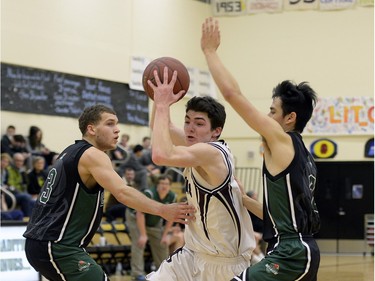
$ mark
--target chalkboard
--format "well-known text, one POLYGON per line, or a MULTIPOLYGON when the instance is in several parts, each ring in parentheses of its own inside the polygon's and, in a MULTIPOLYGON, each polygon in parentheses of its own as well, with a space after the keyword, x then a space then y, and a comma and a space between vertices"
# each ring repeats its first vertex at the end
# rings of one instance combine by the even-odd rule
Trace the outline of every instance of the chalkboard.
POLYGON ((113 108, 116 112, 120 123, 144 126, 148 126, 149 122, 149 115, 148 96, 142 91, 131 90, 128 84, 75 75, 64 73, 3 63, 1 63, 1 110, 48 115, 72 117, 76 118, 80 115, 85 107, 97 104, 103 104, 113 108))

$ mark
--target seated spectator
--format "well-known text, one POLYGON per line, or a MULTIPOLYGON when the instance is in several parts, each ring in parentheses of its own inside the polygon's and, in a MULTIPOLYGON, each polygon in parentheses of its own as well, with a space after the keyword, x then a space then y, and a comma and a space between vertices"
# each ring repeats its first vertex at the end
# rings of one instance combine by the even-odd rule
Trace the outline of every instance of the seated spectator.
MULTIPOLYGON (((140 281, 145 280, 144 263, 144 250, 148 241, 149 243, 154 263, 157 268, 160 266, 161 262, 169 256, 168 234, 170 231, 173 222, 165 222, 162 217, 143 213, 127 207, 126 214, 126 219, 132 244, 131 247, 131 275, 134 279, 140 281)), ((175 203, 177 197, 175 193, 170 190, 172 181, 170 177, 162 175, 158 179, 156 187, 144 190, 144 194, 150 198, 164 204, 175 203)))
POLYGON ((11 151, 12 149, 12 152, 11 156, 15 155, 13 154, 16 153, 22 153, 24 157, 26 162, 25 162, 27 169, 31 168, 31 154, 28 149, 26 140, 23 135, 17 135, 19 134, 15 135, 14 135, 13 139, 14 139, 13 145, 11 151))
POLYGON ((4 187, 13 193, 16 198, 17 204, 21 209, 24 215, 25 216, 30 217, 32 209, 35 203, 31 195, 27 193, 27 177, 25 169, 25 159, 22 153, 15 153, 13 156, 13 163, 6 167, 7 171, 7 178, 6 176, 4 187))
MULTIPOLYGON (((125 223, 125 212, 127 207, 123 204, 117 201, 117 199, 111 194, 110 194, 106 203, 106 207, 105 211, 106 219, 109 222, 115 221, 118 218, 122 219, 125 223)), ((122 179, 123 178, 127 185, 137 188, 135 181, 134 182, 135 176, 135 172, 133 168, 129 167, 125 169, 122 179)))
MULTIPOLYGON (((184 235, 185 225, 183 224, 178 223, 174 223, 170 230, 168 234, 168 241, 167 243, 169 247, 169 251, 170 255, 180 248, 184 247, 185 242, 184 235)), ((186 196, 184 196, 178 201, 181 202, 187 202, 187 200, 186 196)))
POLYGON ((148 188, 148 173, 146 167, 141 164, 140 159, 142 155, 143 148, 142 146, 138 144, 139 145, 135 145, 132 151, 129 156, 129 158, 126 162, 121 164, 118 168, 117 170, 119 174, 124 174, 125 169, 129 167, 132 168, 135 172, 135 182, 141 191, 147 188, 148 188))
POLYGON ((146 167, 147 171, 148 181, 148 183, 150 186, 155 184, 158 177, 160 175, 165 172, 165 167, 156 165, 152 160, 152 155, 151 148, 150 150, 143 152, 142 151, 142 155, 139 160, 142 165, 146 167))
MULTIPOLYGON (((7 191, 5 188, 1 187, 0 190, 1 202, 0 200, 1 220, 13 220, 22 221, 24 217, 23 213, 21 210, 15 209, 10 210, 7 203, 6 196, 13 196, 13 194, 7 192, 7 191)), ((16 200, 15 197, 14 200, 16 200)))
POLYGON ((9 125, 6 130, 5 134, 2 136, 1 141, 1 152, 4 153, 8 153, 11 157, 13 154, 12 152, 13 140, 14 142, 13 137, 15 135, 16 131, 16 130, 15 126, 11 125, 9 125))
POLYGON ((35 156, 43 156, 46 160, 46 167, 48 167, 52 162, 53 157, 56 153, 51 151, 46 147, 42 141, 43 135, 42 131, 39 127, 35 126, 30 126, 28 140, 28 149, 34 157, 35 156))
POLYGON ((174 225, 173 225, 168 233, 167 240, 167 244, 169 247, 169 254, 171 254, 177 250, 178 249, 183 247, 185 243, 184 236, 184 229, 181 224, 176 224, 174 225))
POLYGON ((140 156, 140 161, 142 165, 143 165, 147 168, 149 184, 150 186, 155 184, 158 177, 160 175, 165 172, 165 167, 156 165, 152 160, 151 138, 147 136, 142 139, 142 144, 143 148, 141 158, 140 156))
POLYGON ((12 161, 12 157, 7 153, 1 153, 1 185, 6 185, 6 182, 8 177, 8 173, 7 168, 10 164, 12 161))
POLYGON ((47 178, 48 174, 47 170, 43 167, 45 167, 45 161, 44 157, 40 156, 34 156, 32 159, 32 168, 27 174, 28 183, 27 184, 27 190, 34 200, 36 200, 44 183, 47 178))
POLYGON ((111 160, 120 161, 127 159, 128 154, 131 150, 128 143, 130 136, 127 134, 122 134, 121 137, 120 141, 117 145, 116 149, 111 151, 110 154, 110 156, 111 160))

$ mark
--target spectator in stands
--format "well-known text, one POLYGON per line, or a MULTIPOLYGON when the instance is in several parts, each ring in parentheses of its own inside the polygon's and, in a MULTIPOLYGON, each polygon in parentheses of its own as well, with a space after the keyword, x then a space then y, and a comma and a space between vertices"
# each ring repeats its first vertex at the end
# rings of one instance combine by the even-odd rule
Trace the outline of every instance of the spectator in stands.
POLYGON ((11 156, 13 156, 15 152, 16 153, 22 153, 25 159, 25 164, 27 169, 31 168, 32 167, 31 158, 31 154, 29 150, 28 149, 26 140, 24 136, 23 135, 15 134, 13 138, 14 140, 12 148, 12 152, 11 156))
POLYGON ((47 170, 45 168, 45 158, 41 156, 34 156, 32 160, 32 169, 28 172, 27 177, 28 181, 27 185, 27 189, 28 193, 32 196, 34 200, 36 200, 44 183, 47 178, 48 174, 47 170))
POLYGON ((129 167, 133 168, 135 172, 135 181, 140 190, 143 190, 148 188, 148 173, 146 167, 141 164, 140 159, 142 155, 143 147, 143 146, 138 144, 136 145, 135 145, 132 151, 129 156, 129 159, 124 163, 119 166, 118 171, 119 175, 124 174, 125 169, 129 167))
POLYGON ((7 153, 12 156, 13 154, 12 152, 13 140, 14 142, 13 137, 15 135, 16 131, 16 130, 15 126, 11 125, 9 125, 6 130, 5 134, 2 136, 1 141, 1 152, 3 153, 7 153))
MULTIPOLYGON (((127 207, 123 204, 118 201, 112 194, 110 194, 106 203, 106 210, 105 208, 106 219, 108 222, 112 222, 118 218, 121 218, 125 223, 125 212, 127 207)), ((134 180, 135 178, 135 172, 133 168, 129 167, 127 168, 126 168, 122 177, 128 186, 131 186, 137 189, 138 189, 136 184, 134 180)))
POLYGON ((12 157, 7 153, 1 153, 1 185, 6 185, 7 180, 8 176, 8 173, 7 168, 10 164, 12 161, 12 157))
POLYGON ((35 156, 43 156, 46 160, 46 167, 50 165, 51 165, 53 157, 55 153, 49 150, 42 141, 43 135, 42 131, 39 127, 35 126, 30 126, 29 130, 28 143, 28 148, 32 155, 35 156))
POLYGON ((157 179, 159 175, 165 172, 165 167, 156 165, 152 160, 151 138, 146 136, 142 140, 142 144, 143 148, 142 155, 140 159, 141 164, 146 167, 148 174, 148 181, 149 185, 153 185, 156 184, 157 179))
MULTIPOLYGON (((168 234, 168 239, 169 251, 170 255, 174 253, 178 249, 183 247, 185 243, 184 235, 185 225, 178 223, 174 223, 170 230, 168 234)), ((187 198, 184 194, 184 196, 180 198, 179 202, 187 202, 187 198)))
POLYGON ((111 160, 115 160, 119 161, 126 160, 128 155, 128 152, 129 154, 131 150, 128 143, 130 136, 127 134, 122 134, 121 137, 120 141, 117 145, 116 149, 111 151, 110 152, 110 156, 111 160))
POLYGON ((25 159, 22 153, 15 153, 13 156, 13 163, 7 167, 7 177, 5 181, 5 187, 13 193, 17 200, 17 204, 21 209, 24 215, 25 216, 30 217, 32 209, 35 203, 31 195, 27 193, 27 177, 25 169, 25 159))
POLYGON ((168 234, 167 239, 167 244, 169 247, 169 254, 171 254, 177 250, 183 247, 185 243, 184 236, 184 228, 179 224, 174 224, 171 228, 168 234))
MULTIPOLYGON (((174 222, 165 222, 164 219, 158 216, 147 214, 128 208, 126 211, 126 218, 132 243, 131 250, 132 255, 131 262, 131 274, 134 280, 140 281, 145 280, 144 263, 144 250, 147 242, 149 242, 154 263, 157 268, 160 266, 161 262, 169 256, 168 232, 169 233, 174 222)), ((145 195, 152 199, 165 204, 176 202, 177 195, 170 190, 172 181, 171 177, 162 175, 158 178, 156 187, 143 191, 145 195)))
POLYGON ((22 221, 24 217, 23 213, 22 211, 17 209, 9 210, 8 208, 8 204, 6 200, 6 195, 13 196, 13 195, 8 193, 4 187, 1 187, 0 192, 1 199, 0 204, 1 216, 1 220, 15 220, 22 221))

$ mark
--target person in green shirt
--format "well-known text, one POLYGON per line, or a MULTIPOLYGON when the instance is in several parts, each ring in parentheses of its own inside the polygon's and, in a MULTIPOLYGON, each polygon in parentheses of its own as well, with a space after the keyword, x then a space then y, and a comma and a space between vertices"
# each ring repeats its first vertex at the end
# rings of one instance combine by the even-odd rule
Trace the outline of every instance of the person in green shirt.
MULTIPOLYGON (((126 213, 126 220, 132 242, 131 249, 132 256, 131 261, 131 274, 134 280, 140 281, 145 280, 144 261, 144 252, 147 242, 149 242, 155 267, 159 267, 162 261, 167 258, 169 254, 168 235, 173 223, 169 221, 165 222, 163 218, 159 216, 144 213, 133 209, 127 208, 126 213)), ((165 204, 174 203, 178 200, 176 194, 170 190, 172 181, 171 177, 164 175, 160 175, 157 180, 156 186, 143 191, 146 196, 156 201, 165 204)))
POLYGON ((7 167, 7 172, 6 179, 4 184, 7 189, 13 193, 16 198, 17 206, 20 207, 22 212, 25 217, 29 217, 35 204, 34 200, 33 200, 31 195, 27 191, 27 177, 25 163, 25 156, 21 153, 15 153, 13 156, 13 163, 7 167))

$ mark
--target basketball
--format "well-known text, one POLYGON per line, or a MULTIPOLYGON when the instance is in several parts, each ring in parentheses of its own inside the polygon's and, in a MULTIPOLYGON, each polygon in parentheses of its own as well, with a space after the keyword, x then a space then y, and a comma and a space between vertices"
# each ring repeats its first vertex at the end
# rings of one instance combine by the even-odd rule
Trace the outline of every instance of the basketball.
POLYGON ((154 95, 153 90, 148 84, 147 81, 150 80, 155 86, 156 84, 154 76, 154 70, 157 70, 158 75, 161 82, 163 82, 164 67, 168 67, 168 82, 172 80, 173 71, 177 70, 177 79, 173 89, 173 93, 176 94, 181 90, 185 90, 185 94, 181 96, 180 100, 187 92, 189 88, 190 82, 190 77, 187 69, 183 63, 176 59, 171 57, 160 57, 150 62, 145 69, 143 73, 142 84, 143 82, 143 87, 147 95, 153 100, 154 95))

